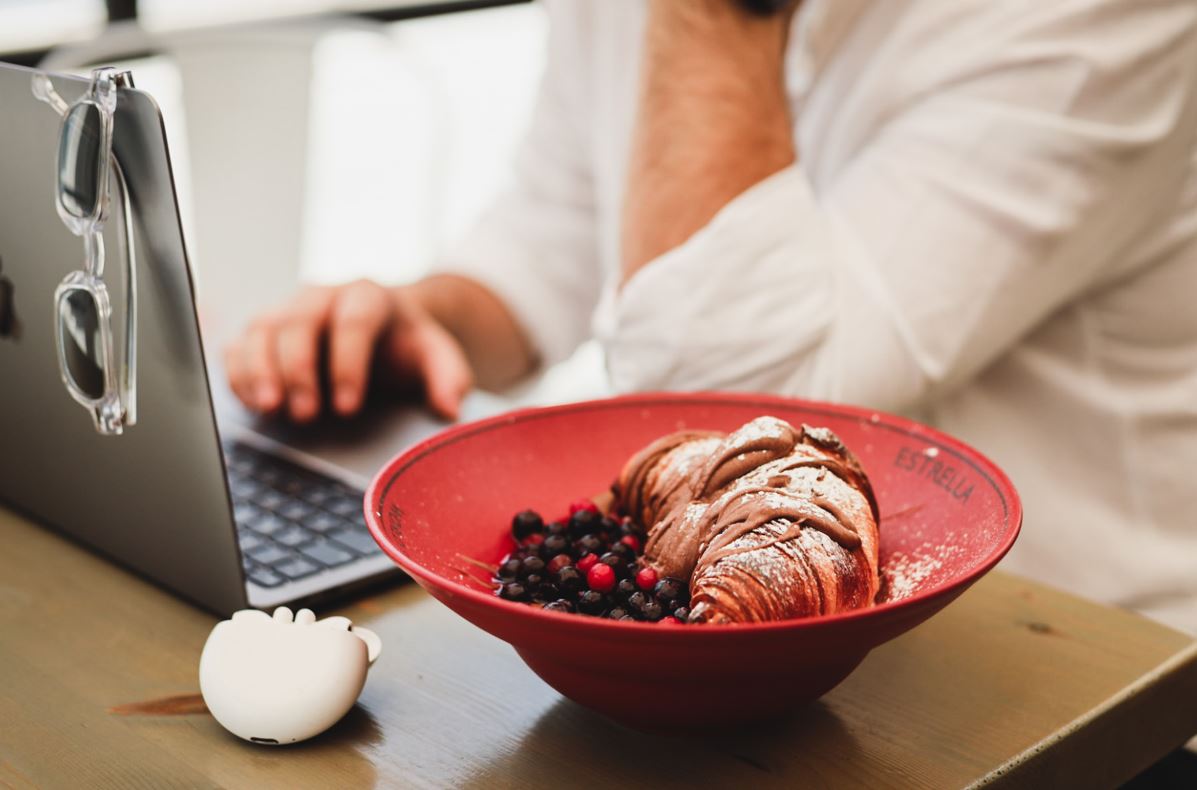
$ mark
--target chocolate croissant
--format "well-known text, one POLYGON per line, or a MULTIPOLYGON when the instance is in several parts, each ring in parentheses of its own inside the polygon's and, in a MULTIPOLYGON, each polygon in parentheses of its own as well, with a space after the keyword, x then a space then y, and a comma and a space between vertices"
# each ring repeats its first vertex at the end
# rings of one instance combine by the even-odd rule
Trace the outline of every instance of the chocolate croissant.
POLYGON ((616 509, 644 523, 648 530, 643 561, 662 575, 690 581, 692 622, 759 622, 826 614, 872 605, 878 591, 878 511, 872 489, 857 459, 829 429, 804 426, 800 430, 775 417, 759 417, 730 434, 687 430, 660 438, 629 459, 613 488, 616 509))

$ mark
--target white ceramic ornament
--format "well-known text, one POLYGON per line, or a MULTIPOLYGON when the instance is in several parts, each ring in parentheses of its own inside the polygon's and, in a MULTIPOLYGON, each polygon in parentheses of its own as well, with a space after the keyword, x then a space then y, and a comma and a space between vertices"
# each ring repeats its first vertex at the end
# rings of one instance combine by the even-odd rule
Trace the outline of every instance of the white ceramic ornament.
POLYGON ((311 609, 302 609, 295 615, 286 607, 278 607, 272 616, 258 610, 242 610, 216 625, 203 648, 199 670, 200 689, 209 710, 221 725, 239 737, 259 744, 281 745, 309 739, 332 726, 350 710, 363 688, 367 671, 381 652, 381 640, 372 631, 352 625, 346 617, 330 617, 317 621, 311 609))

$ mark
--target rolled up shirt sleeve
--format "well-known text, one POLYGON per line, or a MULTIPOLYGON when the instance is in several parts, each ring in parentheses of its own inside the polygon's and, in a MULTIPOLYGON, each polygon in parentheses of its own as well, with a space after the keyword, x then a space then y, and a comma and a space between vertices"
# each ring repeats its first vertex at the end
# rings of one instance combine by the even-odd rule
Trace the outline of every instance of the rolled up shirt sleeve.
POLYGON ((1156 210, 1173 203, 1182 185, 1180 162, 1191 155, 1194 130, 1194 15, 1192 5, 1166 2, 1077 12, 1066 4, 1002 38, 1000 30, 973 62, 959 58, 870 133, 848 163, 816 189, 800 162, 773 175, 731 201, 707 226, 606 294, 594 326, 606 349, 609 372, 615 389, 752 389, 904 410, 969 379, 1074 297, 1128 273, 1120 253, 1142 232, 1156 210))
POLYGON ((787 388, 801 368, 808 382, 815 376, 811 364, 828 355, 824 350, 833 339, 842 292, 849 287, 836 236, 800 166, 792 166, 759 183, 731 202, 706 226, 687 241, 640 269, 617 295, 612 291, 597 320, 596 331, 606 350, 610 377, 617 390, 738 388, 774 390, 787 388))
POLYGON ((590 318, 599 294, 601 281, 587 122, 586 67, 586 15, 552 2, 545 4, 549 17, 549 40, 546 66, 530 125, 516 155, 512 180, 462 241, 433 265, 433 272, 463 275, 485 286, 505 303, 545 365, 565 359, 590 333, 590 318))

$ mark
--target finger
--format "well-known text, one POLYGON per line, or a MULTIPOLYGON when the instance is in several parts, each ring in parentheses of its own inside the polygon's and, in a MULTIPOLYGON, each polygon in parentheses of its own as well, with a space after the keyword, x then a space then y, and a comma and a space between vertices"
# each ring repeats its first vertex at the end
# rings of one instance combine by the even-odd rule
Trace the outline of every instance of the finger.
POLYGON ((286 393, 287 406, 291 418, 301 423, 310 420, 318 414, 320 405, 318 361, 321 325, 312 320, 289 319, 279 331, 276 347, 279 368, 286 393))
POLYGON ((229 387, 240 401, 249 408, 257 408, 250 385, 250 381, 242 361, 242 349, 240 344, 235 341, 225 346, 224 352, 224 368, 229 387))
POLYGON ((435 324, 427 324, 418 329, 419 335, 416 339, 417 362, 424 385, 429 406, 438 414, 450 420, 458 419, 462 401, 473 385, 473 373, 461 346, 445 329, 435 324))
POLYGON ((242 344, 241 363, 244 368, 253 407, 263 412, 272 412, 280 406, 283 398, 283 388, 276 361, 274 348, 276 328, 276 319, 272 314, 259 318, 251 325, 242 344))
POLYGON ((320 411, 319 363, 320 340, 327 324, 329 306, 333 298, 333 288, 310 288, 304 290, 287 309, 277 335, 276 352, 279 369, 286 392, 288 408, 291 418, 300 422, 312 420, 320 411))
POLYGON ((342 415, 349 415, 357 411, 362 404, 369 381, 370 366, 378 338, 390 322, 392 311, 390 297, 383 287, 369 281, 362 281, 345 287, 339 292, 333 305, 330 319, 329 342, 330 370, 335 410, 342 415))

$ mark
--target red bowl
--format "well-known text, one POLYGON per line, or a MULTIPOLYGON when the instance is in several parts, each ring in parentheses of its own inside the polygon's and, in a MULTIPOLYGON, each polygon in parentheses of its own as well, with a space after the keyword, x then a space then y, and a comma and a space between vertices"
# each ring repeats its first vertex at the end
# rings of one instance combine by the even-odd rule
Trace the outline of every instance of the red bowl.
POLYGON ((532 670, 563 695, 618 720, 640 727, 714 726, 781 715, 832 690, 876 647, 913 627, 943 608, 998 562, 1015 541, 1021 522, 1021 505, 1011 482, 991 461, 959 441, 915 422, 858 408, 755 395, 705 394, 640 395, 517 412, 449 429, 399 455, 377 474, 366 495, 366 515, 372 534, 383 549, 428 592, 470 622, 511 644, 532 670), (525 507, 556 516, 572 501, 607 489, 627 457, 653 439, 681 428, 730 430, 762 414, 833 429, 861 460, 874 486, 882 515, 880 553, 885 586, 878 606, 831 616, 731 626, 672 626, 612 621, 546 611, 497 598, 478 581, 488 575, 473 562, 495 564, 512 546, 508 533, 511 515, 525 507))

